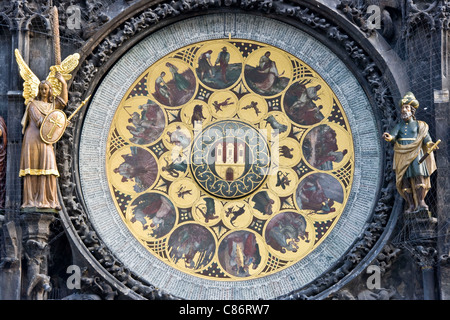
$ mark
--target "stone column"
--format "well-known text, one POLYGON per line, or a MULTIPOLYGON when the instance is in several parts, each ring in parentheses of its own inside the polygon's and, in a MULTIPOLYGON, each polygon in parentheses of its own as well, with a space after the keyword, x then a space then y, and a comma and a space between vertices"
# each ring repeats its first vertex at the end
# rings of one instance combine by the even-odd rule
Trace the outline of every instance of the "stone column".
POLYGON ((0 105, 6 112, 5 119, 8 130, 7 163, 4 216, 2 217, 4 221, 1 233, 2 241, 0 241, 1 258, 0 265, 0 288, 8 288, 0 291, 0 300, 20 300, 21 291, 21 276, 22 272, 21 259, 22 248, 20 222, 19 215, 20 211, 22 188, 22 181, 18 177, 20 162, 21 142, 22 144, 21 119, 25 110, 24 101, 22 95, 22 82, 13 53, 15 48, 24 49, 24 31, 20 30, 20 26, 24 16, 18 1, 10 1, 10 8, 18 9, 7 11, 12 23, 9 32, 9 41, 4 43, 9 43, 10 47, 9 60, 9 64, 2 66, 8 70, 8 78, 4 80, 7 87, 6 98, 0 105))
POLYGON ((51 290, 50 279, 48 275, 48 262, 49 248, 48 241, 50 234, 50 225, 55 219, 55 212, 48 210, 39 210, 34 211, 23 211, 20 215, 23 233, 22 237, 24 252, 24 261, 23 269, 27 271, 24 275, 22 285, 27 300, 45 300, 47 297, 47 293, 51 290))
POLYGON ((411 213, 404 213, 404 228, 405 240, 404 245, 411 253, 417 264, 420 268, 422 273, 423 299, 426 300, 434 300, 438 299, 437 290, 437 285, 435 280, 437 259, 436 241, 437 235, 436 231, 437 219, 432 217, 430 212, 425 210, 411 213))

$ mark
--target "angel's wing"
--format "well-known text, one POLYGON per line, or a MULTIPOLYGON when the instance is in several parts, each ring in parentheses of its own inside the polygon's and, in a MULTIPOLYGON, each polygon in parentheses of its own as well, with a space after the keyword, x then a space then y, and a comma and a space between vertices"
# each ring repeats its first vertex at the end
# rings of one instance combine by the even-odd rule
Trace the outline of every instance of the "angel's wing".
POLYGON ((23 96, 25 100, 25 105, 32 101, 37 95, 40 81, 38 77, 34 74, 26 63, 23 59, 18 49, 15 49, 15 55, 17 63, 19 68, 20 74, 24 81, 23 86, 23 96))
POLYGON ((78 65, 80 57, 81 56, 77 53, 70 55, 62 61, 60 65, 57 65, 50 67, 50 72, 47 77, 47 80, 52 84, 53 94, 55 96, 59 96, 61 92, 61 84, 59 80, 55 78, 56 72, 60 72, 62 76, 63 76, 65 80, 70 80, 72 76, 70 74, 78 65))

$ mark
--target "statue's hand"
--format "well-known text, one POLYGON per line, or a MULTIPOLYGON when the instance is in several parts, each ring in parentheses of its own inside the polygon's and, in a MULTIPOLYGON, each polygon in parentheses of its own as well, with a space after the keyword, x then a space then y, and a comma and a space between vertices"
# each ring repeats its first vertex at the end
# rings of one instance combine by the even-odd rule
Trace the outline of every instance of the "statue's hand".
POLYGON ((65 79, 64 78, 60 72, 56 72, 55 77, 57 79, 62 83, 66 83, 65 79))
POLYGON ((427 143, 426 144, 426 149, 427 153, 431 153, 434 150, 440 149, 439 148, 437 144, 435 147, 435 143, 431 141, 427 143), (434 149, 433 148, 434 146, 434 149))
POLYGON ((385 134, 384 132, 382 136, 385 140, 385 141, 389 142, 393 140, 392 134, 391 136, 389 133, 385 132, 385 134))

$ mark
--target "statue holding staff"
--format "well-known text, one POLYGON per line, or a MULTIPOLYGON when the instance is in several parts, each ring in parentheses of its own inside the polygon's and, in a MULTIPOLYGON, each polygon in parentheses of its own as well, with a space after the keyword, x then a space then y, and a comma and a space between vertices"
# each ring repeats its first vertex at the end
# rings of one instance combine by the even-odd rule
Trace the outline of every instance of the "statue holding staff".
POLYGON ((394 144, 394 164, 393 168, 396 174, 396 186, 399 193, 407 202, 407 208, 405 212, 409 213, 420 210, 428 210, 428 206, 425 201, 425 197, 431 187, 430 180, 430 176, 436 169, 436 165, 432 151, 437 149, 437 145, 440 141, 433 143, 428 131, 429 127, 424 121, 416 120, 415 113, 419 106, 419 102, 411 92, 408 92, 399 103, 401 110, 401 119, 388 134, 386 131, 382 136, 385 140, 394 144))

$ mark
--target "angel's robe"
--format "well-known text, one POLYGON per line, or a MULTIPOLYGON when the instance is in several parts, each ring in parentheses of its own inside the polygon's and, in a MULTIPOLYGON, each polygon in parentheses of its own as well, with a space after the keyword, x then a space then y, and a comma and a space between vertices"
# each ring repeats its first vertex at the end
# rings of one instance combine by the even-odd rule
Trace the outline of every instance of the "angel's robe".
POLYGON ((63 100, 56 96, 54 103, 49 103, 37 100, 30 102, 26 109, 22 122, 24 130, 24 134, 22 146, 19 176, 24 178, 22 208, 28 208, 32 207, 41 208, 60 209, 60 206, 57 194, 57 184, 56 179, 59 175, 54 149, 53 145, 45 143, 40 136, 40 127, 46 115, 57 108, 60 108, 64 106, 63 100))

